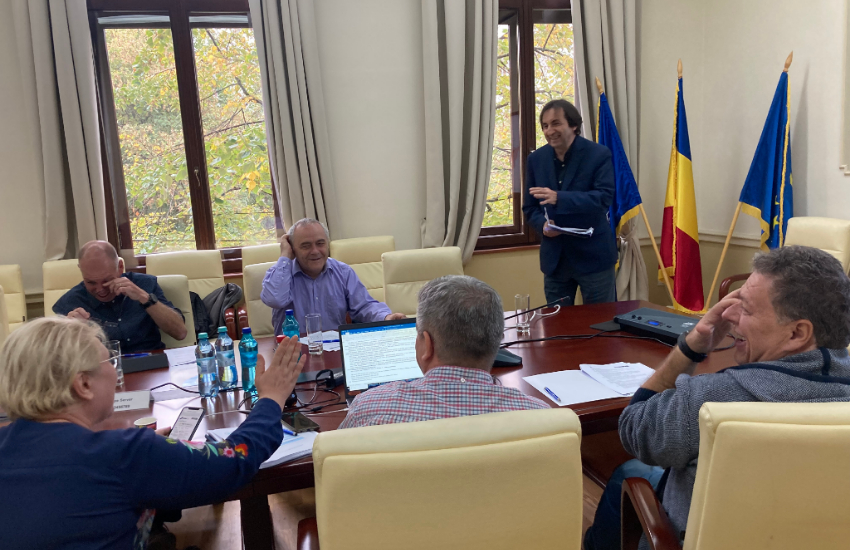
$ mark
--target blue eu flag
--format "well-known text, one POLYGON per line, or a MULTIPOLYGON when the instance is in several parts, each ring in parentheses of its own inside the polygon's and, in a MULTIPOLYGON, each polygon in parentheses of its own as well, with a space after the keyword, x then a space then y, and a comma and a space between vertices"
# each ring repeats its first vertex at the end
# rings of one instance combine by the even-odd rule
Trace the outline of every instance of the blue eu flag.
POLYGON ((751 165, 739 199, 743 212, 759 219, 761 227, 761 249, 765 251, 783 246, 788 221, 793 215, 792 172, 790 138, 790 100, 788 92, 788 74, 784 71, 781 76, 751 165))
POLYGON ((614 235, 618 235, 624 224, 639 213, 639 206, 642 202, 635 179, 618 133, 614 119, 604 92, 600 94, 597 115, 597 132, 596 139, 597 143, 604 145, 611 150, 615 177, 615 192, 613 201, 609 209, 609 219, 614 235))

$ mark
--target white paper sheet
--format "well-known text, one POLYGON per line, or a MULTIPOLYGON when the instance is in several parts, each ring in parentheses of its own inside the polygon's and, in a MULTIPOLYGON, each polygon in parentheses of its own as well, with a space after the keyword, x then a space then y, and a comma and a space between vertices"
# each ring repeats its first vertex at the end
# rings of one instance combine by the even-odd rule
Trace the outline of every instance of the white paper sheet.
MULTIPOLYGON (((274 466, 306 456, 312 453, 313 444, 318 432, 303 432, 295 436, 285 435, 280 446, 259 468, 262 469, 274 466)), ((222 429, 209 430, 208 434, 213 440, 220 441, 227 438, 236 428, 220 428, 222 429)))
POLYGON ((585 364, 580 365, 580 369, 592 378, 608 388, 617 392, 624 396, 632 396, 646 380, 653 374, 654 370, 641 363, 621 363, 599 365, 585 364))
MULTIPOLYGON (((322 332, 323 346, 323 351, 340 351, 339 335, 338 331, 331 330, 322 332)), ((304 345, 309 345, 309 339, 305 336, 299 341, 304 345)))
POLYGON ((170 367, 174 367, 191 364, 195 365, 195 350, 197 346, 193 345, 184 347, 163 350, 168 357, 170 367))
POLYGON ((587 237, 592 237, 595 228, 591 227, 586 229, 561 227, 553 224, 549 218, 545 206, 544 211, 545 218, 548 223, 548 228, 554 230, 576 236, 587 237))
POLYGON ((606 387, 578 369, 562 371, 525 377, 523 379, 556 404, 562 406, 605 399, 622 397, 622 395, 606 387), (548 387, 561 401, 557 401, 544 390, 548 387))

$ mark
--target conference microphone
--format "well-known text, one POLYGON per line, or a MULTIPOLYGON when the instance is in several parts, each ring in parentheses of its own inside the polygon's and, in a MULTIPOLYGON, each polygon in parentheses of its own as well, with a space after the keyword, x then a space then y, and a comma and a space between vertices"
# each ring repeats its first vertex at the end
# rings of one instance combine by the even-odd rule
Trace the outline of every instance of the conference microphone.
MULTIPOLYGON (((549 307, 553 307, 560 304, 564 301, 570 299, 569 295, 562 297, 553 301, 543 305, 532 309, 527 310, 527 313, 529 313, 549 307)), ((521 314, 516 312, 515 314, 505 317, 505 320, 511 319, 521 314)))

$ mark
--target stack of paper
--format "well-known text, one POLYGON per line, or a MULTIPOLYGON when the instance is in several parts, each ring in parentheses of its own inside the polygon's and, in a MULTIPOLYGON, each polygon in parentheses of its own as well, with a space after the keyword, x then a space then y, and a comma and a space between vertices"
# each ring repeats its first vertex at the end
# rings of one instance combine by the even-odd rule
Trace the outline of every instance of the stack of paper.
POLYGON ((608 365, 580 365, 581 370, 569 370, 524 377, 524 380, 557 405, 562 406, 599 400, 631 396, 654 371, 648 367, 639 363, 616 363, 608 365), (559 400, 555 399, 552 394, 556 395, 559 400))
MULTIPOLYGON (((260 467, 262 469, 274 466, 286 462, 295 460, 311 454, 315 439, 318 434, 315 432, 303 432, 295 436, 284 435, 283 439, 280 446, 260 467)), ((221 441, 229 437, 236 428, 223 428, 207 431, 207 436, 214 441, 221 441)))
POLYGON ((194 365, 196 360, 195 355, 195 351, 196 345, 182 347, 164 350, 164 352, 168 358, 170 367, 175 367, 189 364, 194 365))

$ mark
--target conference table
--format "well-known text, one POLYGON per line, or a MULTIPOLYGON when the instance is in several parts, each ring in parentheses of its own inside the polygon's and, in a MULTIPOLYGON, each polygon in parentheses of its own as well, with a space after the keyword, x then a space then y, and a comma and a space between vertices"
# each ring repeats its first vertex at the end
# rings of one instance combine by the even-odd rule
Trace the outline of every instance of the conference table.
MULTIPOLYGON (((516 388, 528 395, 553 403, 522 378, 531 375, 579 368, 580 363, 603 364, 619 362, 638 362, 656 368, 672 348, 658 341, 619 331, 602 333, 589 327, 593 324, 611 320, 615 315, 629 312, 641 307, 666 309, 644 301, 625 301, 612 303, 566 307, 557 314, 533 321, 530 335, 518 337, 515 328, 507 328, 503 342, 521 341, 507 348, 522 358, 521 367, 493 368, 492 374, 503 386, 516 388), (530 340, 565 335, 578 336, 571 339, 540 341, 530 340)), ((225 500, 240 500, 243 540, 248 550, 274 548, 272 521, 267 498, 270 494, 312 487, 314 483, 312 458, 305 458, 261 470, 249 484, 225 500)), ((630 458, 621 445, 616 429, 619 415, 628 404, 630 398, 617 398, 570 405, 580 419, 582 427, 582 460, 584 474, 602 486, 617 466, 630 458)), ((135 419, 148 415, 157 417, 159 427, 170 426, 183 407, 201 405, 207 413, 194 438, 210 429, 238 426, 246 416, 236 410, 243 397, 240 390, 220 394, 211 400, 193 396, 156 402, 147 410, 116 412, 100 429, 131 427, 135 419)), ((169 368, 125 375, 126 391, 149 389, 173 381, 169 368)), ((335 430, 345 418, 344 385, 334 391, 340 396, 339 404, 325 407, 311 418, 325 431, 335 430)), ((341 367, 340 351, 308 357, 304 372, 315 372, 341 367)), ((734 365, 732 349, 712 353, 697 369, 698 374, 712 372, 734 365)), ((273 352, 274 338, 259 339, 259 350, 268 362, 273 352)), ((296 389, 302 401, 309 401, 313 396, 313 383, 300 384, 296 389)), ((327 403, 335 399, 330 393, 320 392, 314 401, 327 403)), ((506 328, 516 324, 508 319, 506 328)))

